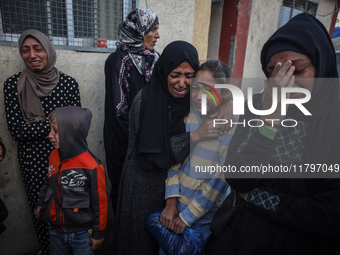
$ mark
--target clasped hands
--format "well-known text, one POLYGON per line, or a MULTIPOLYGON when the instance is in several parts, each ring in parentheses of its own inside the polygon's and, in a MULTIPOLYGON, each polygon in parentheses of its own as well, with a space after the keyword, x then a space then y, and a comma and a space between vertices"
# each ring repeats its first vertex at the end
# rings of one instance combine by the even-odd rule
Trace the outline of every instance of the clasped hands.
POLYGON ((184 231, 187 226, 182 220, 179 216, 179 214, 177 208, 177 198, 168 198, 166 201, 166 206, 160 216, 160 221, 162 225, 166 228, 171 230, 176 234, 183 234, 184 231))

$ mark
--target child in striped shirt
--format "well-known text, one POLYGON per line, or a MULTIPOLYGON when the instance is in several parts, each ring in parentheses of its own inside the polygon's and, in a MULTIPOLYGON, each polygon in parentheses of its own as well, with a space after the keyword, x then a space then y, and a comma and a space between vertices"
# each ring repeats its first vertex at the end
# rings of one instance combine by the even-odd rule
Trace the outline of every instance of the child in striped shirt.
MULTIPOLYGON (((211 135, 211 139, 191 143, 191 152, 184 162, 174 166, 168 170, 168 177, 166 181, 166 189, 165 194, 166 206, 160 217, 160 221, 164 227, 172 230, 177 234, 182 234, 186 227, 190 227, 200 232, 205 243, 211 234, 209 227, 215 212, 229 193, 229 186, 226 182, 222 172, 209 172, 219 166, 223 166, 225 161, 229 143, 235 130, 235 125, 226 135, 220 134, 218 127, 211 135)), ((189 114, 185 119, 187 132, 196 130, 203 123, 213 125, 213 118, 216 117, 218 111, 221 104, 232 100, 232 96, 229 90, 225 89, 214 89, 214 84, 219 83, 226 83, 227 78, 230 78, 230 73, 227 65, 217 60, 211 60, 202 64, 196 73, 195 78, 191 86, 191 100, 192 106, 189 114), (201 111, 203 102, 206 107, 206 112, 201 111), (202 99, 203 94, 207 94, 205 103, 202 99)))

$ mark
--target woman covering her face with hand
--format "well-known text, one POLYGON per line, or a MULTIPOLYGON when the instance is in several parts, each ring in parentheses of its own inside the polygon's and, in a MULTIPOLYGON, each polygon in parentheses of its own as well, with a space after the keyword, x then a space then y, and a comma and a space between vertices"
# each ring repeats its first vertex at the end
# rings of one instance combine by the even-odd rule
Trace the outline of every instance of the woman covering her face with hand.
POLYGON ((40 243, 40 247, 43 254, 49 254, 49 248, 48 227, 46 223, 34 217, 34 212, 37 202, 38 194, 44 182, 44 178, 47 174, 48 162, 48 157, 53 148, 47 137, 50 130, 50 125, 47 119, 48 114, 57 107, 68 106, 80 106, 80 99, 78 83, 71 77, 59 71, 55 66, 57 56, 47 36, 37 30, 31 29, 23 32, 19 39, 19 53, 25 64, 25 69, 7 79, 4 84, 5 106, 7 122, 9 130, 14 140, 18 142, 18 156, 19 164, 34 222, 36 232, 40 243))
MULTIPOLYGON (((277 166, 294 167, 306 174, 297 178, 298 173, 292 173, 284 178, 278 174, 271 179, 260 177, 245 179, 226 178, 229 185, 244 198, 235 215, 222 226, 212 229, 213 234, 208 242, 207 254, 310 254, 340 254, 339 244, 340 232, 340 200, 340 180, 324 172, 313 172, 309 169, 321 165, 327 169, 336 169, 340 163, 339 86, 335 52, 327 31, 319 20, 304 12, 293 18, 270 37, 263 47, 261 54, 262 69, 269 79, 263 93, 253 95, 253 104, 256 109, 265 110, 271 108, 273 87, 279 90, 284 87, 303 88, 311 92, 311 99, 303 105, 312 115, 307 116, 294 105, 289 105, 286 115, 281 115, 281 106, 279 100, 276 111, 267 116, 256 116, 247 109, 245 115, 239 120, 262 119, 266 124, 258 127, 237 127, 228 152, 226 163, 240 168, 250 166, 277 166), (297 123, 288 127, 280 124, 283 119, 294 119, 297 123), (278 119, 273 123, 264 121, 267 119, 278 119)), ((293 92, 287 96, 291 99, 304 99, 304 93, 293 92)), ((226 215, 228 211, 219 214, 226 215)), ((222 219, 217 217, 213 221, 222 219)), ((244 178, 250 177, 245 174, 244 178)))
POLYGON ((115 208, 116 204, 119 181, 128 145, 128 126, 129 120, 128 115, 134 98, 138 91, 148 83, 152 74, 155 64, 159 57, 158 53, 154 49, 158 39, 160 38, 158 30, 159 24, 157 15, 152 10, 141 8, 137 8, 130 12, 125 19, 119 26, 118 32, 119 40, 117 43, 117 50, 108 57, 105 63, 105 86, 106 90, 105 103, 104 142, 105 147, 107 168, 108 173, 112 186, 111 194, 113 207, 115 208))

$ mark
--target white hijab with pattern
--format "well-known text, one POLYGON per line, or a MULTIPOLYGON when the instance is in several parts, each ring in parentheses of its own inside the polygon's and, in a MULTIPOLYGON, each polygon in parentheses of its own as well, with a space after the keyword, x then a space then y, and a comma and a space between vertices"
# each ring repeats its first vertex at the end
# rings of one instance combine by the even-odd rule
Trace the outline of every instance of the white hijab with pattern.
POLYGON ((144 43, 144 36, 154 29, 155 26, 159 23, 157 15, 149 9, 143 8, 136 8, 128 14, 125 20, 119 26, 118 32, 119 42, 116 43, 117 48, 128 52, 130 58, 137 69, 141 75, 145 76, 146 81, 149 81, 153 71, 154 66, 158 59, 160 54, 153 50, 151 51, 145 48, 144 43))

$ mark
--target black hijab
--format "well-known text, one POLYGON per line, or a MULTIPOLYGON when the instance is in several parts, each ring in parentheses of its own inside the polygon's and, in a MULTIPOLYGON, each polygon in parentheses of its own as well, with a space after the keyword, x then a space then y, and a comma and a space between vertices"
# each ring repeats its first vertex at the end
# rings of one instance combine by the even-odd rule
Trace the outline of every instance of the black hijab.
POLYGON ((172 96, 168 89, 167 77, 170 72, 179 66, 182 62, 188 62, 196 72, 199 66, 198 53, 194 46, 184 41, 175 41, 166 46, 162 54, 157 62, 149 85, 142 89, 142 96, 140 122, 140 128, 138 136, 137 151, 140 155, 140 162, 143 168, 152 169, 158 167, 167 169, 171 167, 172 161, 170 143, 170 137, 181 134, 186 132, 183 118, 189 113, 190 107, 190 92, 183 98, 176 98, 172 96), (169 118, 169 106, 172 110, 172 119, 169 118))
POLYGON ((305 12, 294 17, 286 24, 277 30, 268 40, 264 45, 261 54, 262 71, 269 77, 266 67, 271 57, 275 54, 284 51, 293 51, 308 56, 316 69, 316 78, 334 78, 332 79, 316 79, 313 90, 311 94, 311 100, 304 105, 312 115, 307 117, 303 115, 301 111, 294 106, 290 106, 286 115, 298 120, 309 120, 311 125, 308 128, 308 135, 305 146, 304 161, 310 163, 327 163, 333 149, 332 145, 337 131, 336 127, 339 115, 339 85, 335 51, 331 40, 326 29, 321 22, 305 12))

